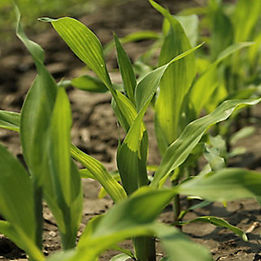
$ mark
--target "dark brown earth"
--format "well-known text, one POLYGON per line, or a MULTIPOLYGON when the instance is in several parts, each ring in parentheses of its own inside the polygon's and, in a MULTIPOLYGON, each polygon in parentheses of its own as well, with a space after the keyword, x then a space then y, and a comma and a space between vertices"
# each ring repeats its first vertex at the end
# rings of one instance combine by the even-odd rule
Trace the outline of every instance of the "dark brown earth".
MULTIPOLYGON (((256 261, 261 260, 261 228, 260 223, 261 215, 260 206, 252 200, 243 200, 228 203, 227 208, 220 204, 215 203, 207 207, 187 214, 184 220, 204 215, 213 215, 224 218, 232 224, 241 228, 248 233, 249 242, 245 242, 226 229, 217 228, 209 224, 192 224, 184 226, 183 231, 189 235, 193 240, 208 247, 213 255, 214 260, 225 260, 256 261)), ((117 127, 116 120, 110 105, 110 94, 93 94, 69 88, 69 96, 71 101, 74 123, 72 131, 73 142, 86 152, 104 163, 109 170, 115 170, 115 153, 119 136, 122 137, 122 133, 117 127)), ((146 1, 133 0, 126 3, 104 8, 80 20, 93 29, 104 44, 112 39, 113 30, 120 36, 143 29, 160 30, 162 18, 149 5, 146 1)), ((0 45, 0 109, 19 111, 26 93, 35 75, 35 70, 31 57, 18 40, 7 45, 0 45)), ((46 61, 47 67, 57 81, 74 77, 82 74, 85 70, 83 66, 59 38, 54 31, 48 29, 44 32, 30 37, 41 45, 46 52, 46 61)), ((253 113, 256 117, 252 124, 257 128, 255 134, 241 141, 238 145, 246 147, 248 151, 243 155, 232 160, 231 165, 246 167, 253 169, 261 170, 261 130, 260 126, 261 106, 256 106, 253 113)), ((98 199, 99 185, 93 180, 84 180, 84 212, 81 227, 81 231, 91 217, 103 213, 113 205, 109 198, 98 199)), ((44 216, 45 220, 44 245, 44 253, 48 255, 60 248, 58 232, 53 218, 45 205, 44 216)), ((26 260, 26 255, 0 234, 0 260, 26 260)), ((0 140, 13 154, 22 159, 20 144, 18 134, 5 130, 0 130, 0 140)), ((146 124, 150 134, 150 146, 149 164, 158 164, 160 159, 153 133, 153 115, 151 111, 146 116, 146 124)), ((196 6, 205 3, 201 0, 187 1, 172 1, 161 1, 168 5, 172 12, 176 12, 187 6, 196 6)), ((126 45, 127 52, 134 61, 145 50, 150 42, 140 42, 126 45)), ((171 223, 172 219, 172 211, 168 208, 161 216, 162 222, 171 223)), ((112 54, 108 59, 109 71, 116 66, 116 58, 112 54)), ((106 252, 99 260, 109 260, 114 252, 106 252)), ((116 82, 121 82, 118 73, 111 73, 112 79, 116 82)), ((122 246, 130 248, 130 242, 126 241, 122 246)), ((162 255, 160 250, 158 258, 162 255)))

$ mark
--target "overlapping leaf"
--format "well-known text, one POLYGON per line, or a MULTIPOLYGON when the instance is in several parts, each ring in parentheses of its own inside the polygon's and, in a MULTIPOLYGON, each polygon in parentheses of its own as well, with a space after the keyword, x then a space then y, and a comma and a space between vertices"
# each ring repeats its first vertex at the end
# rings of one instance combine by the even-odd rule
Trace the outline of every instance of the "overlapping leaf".
POLYGON ((137 193, 133 194, 133 196, 115 206, 103 217, 99 217, 92 220, 85 229, 76 251, 68 253, 63 253, 48 260, 55 261, 61 260, 72 261, 95 260, 101 252, 126 238, 137 236, 157 236, 159 237, 168 256, 171 260, 184 261, 182 260, 201 261, 207 261, 211 260, 210 254, 202 247, 193 243, 178 230, 153 221, 159 214, 175 193, 173 190, 152 190, 142 189, 137 193), (144 209, 149 203, 151 207, 144 211, 144 209), (189 251, 183 251, 184 248, 191 250, 189 251))
POLYGON ((121 177, 124 187, 129 194, 136 190, 140 186, 148 184, 147 173, 146 169, 147 151, 148 146, 146 132, 143 125, 143 117, 153 97, 162 78, 168 67, 182 59, 193 52, 202 45, 192 48, 181 54, 172 59, 171 61, 147 74, 139 83, 135 91, 135 98, 138 114, 136 118, 131 126, 122 145, 118 147, 117 158, 117 163, 121 177))
POLYGON ((234 33, 234 29, 232 23, 230 19, 225 13, 223 9, 222 1, 212 0, 211 0, 208 7, 209 11, 210 29, 211 33, 210 44, 210 49, 212 61, 216 59, 220 53, 222 51, 232 44, 233 42, 234 33))
POLYGON ((99 161, 88 155, 84 153, 74 146, 72 146, 71 149, 72 156, 84 165, 87 169, 99 182, 102 185, 106 191, 112 198, 115 202, 119 201, 125 198, 126 194, 124 190, 118 182, 108 173, 106 169, 99 161))
POLYGON ((71 84, 75 87, 82 90, 92 92, 100 92, 102 93, 108 91, 107 87, 106 86, 103 82, 96 78, 88 75, 85 75, 72 79, 71 84))
MULTIPOLYGON (((175 140, 179 134, 182 127, 179 120, 180 120, 181 110, 184 98, 190 87, 196 72, 195 69, 195 61, 194 54, 192 54, 168 67, 161 80, 160 85, 160 91, 157 99, 155 108, 156 112, 155 125, 156 123, 156 132, 160 150, 162 154, 166 150, 167 146, 175 140), (164 143, 161 141, 163 140, 167 141, 164 143), (164 139, 161 139, 163 135, 164 139)), ((168 21, 170 25, 170 29, 168 34, 165 38, 161 51, 159 61, 160 66, 167 63, 176 56, 186 51, 192 47, 184 31, 183 27, 178 20, 173 17, 168 11, 153 1, 150 1, 153 7, 163 15, 168 21)))
POLYGON ((194 148, 198 143, 205 132, 210 126, 216 123, 224 120, 228 118, 236 108, 240 105, 254 105, 258 103, 261 99, 251 99, 247 100, 229 100, 224 102, 214 111, 210 114, 206 116, 196 120, 188 124, 177 140, 170 145, 164 155, 160 165, 155 174, 154 180, 152 181, 151 185, 157 187, 161 179, 172 172, 174 169, 178 167, 183 163, 194 148))
POLYGON ((38 74, 34 82, 27 95, 22 108, 20 128, 23 153, 27 164, 30 169, 31 173, 39 185, 41 182, 42 177, 46 168, 47 163, 45 158, 46 146, 46 135, 49 125, 50 117, 55 101, 57 87, 55 82, 44 66, 44 53, 41 47, 28 39, 24 32, 20 23, 20 15, 17 9, 17 35, 24 44, 32 56, 36 65, 38 74))
POLYGON ((233 23, 235 30, 235 42, 245 41, 249 40, 249 39, 254 28, 257 23, 258 19, 260 19, 261 6, 261 2, 259 1, 252 1, 250 5, 248 0, 239 0, 236 5, 235 11, 233 17, 233 23))
MULTIPOLYGON (((190 40, 191 46, 196 46, 198 38, 198 33, 199 19, 197 15, 193 14, 194 15, 179 16, 181 15, 175 16, 174 16, 181 24, 189 40, 190 40)), ((169 31, 170 27, 170 25, 167 19, 165 17, 163 25, 163 29, 162 29, 164 34, 167 35, 169 31)))
POLYGON ((30 256, 36 260, 43 260, 43 257, 36 245, 37 239, 37 221, 35 216, 33 187, 32 182, 28 174, 20 163, 0 144, 0 203, 1 215, 8 221, 0 221, 0 233, 4 234, 12 240, 19 246, 27 252, 30 256))
POLYGON ((99 78, 106 86, 111 93, 115 102, 116 106, 115 111, 118 118, 124 129, 128 129, 136 116, 136 111, 134 105, 122 94, 117 90, 114 89, 109 76, 104 59, 102 46, 100 42, 93 32, 79 21, 68 17, 58 19, 54 20, 54 19, 43 18, 40 20, 51 22, 53 26, 58 33, 67 44, 72 50, 90 69, 94 71, 99 78))
MULTIPOLYGON (((190 99, 193 105, 197 115, 199 115, 202 109, 206 106, 217 87, 220 87, 221 83, 219 79, 218 72, 217 68, 220 63, 229 56, 243 48, 248 47, 252 45, 253 44, 249 42, 241 43, 234 44, 225 49, 224 51, 220 53, 216 61, 210 65, 206 72, 199 78, 193 86, 190 95, 190 99)), ((216 103, 220 102, 220 99, 217 99, 216 103)), ((221 100, 223 97, 222 95, 221 100)))
POLYGON ((203 216, 187 221, 180 222, 181 225, 187 224, 199 222, 208 223, 212 224, 218 227, 226 228, 230 230, 234 233, 241 237, 244 241, 247 241, 248 239, 246 234, 242 230, 237 227, 232 225, 225 220, 224 219, 212 216, 203 216))
POLYGON ((235 200, 245 198, 255 198, 261 196, 261 175, 260 173, 243 169, 224 169, 217 172, 211 175, 208 175, 204 177, 199 177, 180 185, 179 189, 180 193, 188 195, 196 195, 207 199, 213 201, 217 201, 221 202, 235 200))
POLYGON ((57 220, 58 224, 63 223, 60 228, 60 231, 62 235, 63 244, 66 249, 74 246, 78 229, 82 214, 81 212, 82 208, 82 192, 80 176, 74 163, 71 159, 70 150, 71 143, 70 138, 70 131, 72 122, 71 117, 70 104, 64 89, 61 86, 58 90, 57 97, 51 119, 49 130, 48 150, 49 154, 49 164, 51 177, 50 178, 53 191, 56 196, 57 203, 62 212, 62 220, 57 220))

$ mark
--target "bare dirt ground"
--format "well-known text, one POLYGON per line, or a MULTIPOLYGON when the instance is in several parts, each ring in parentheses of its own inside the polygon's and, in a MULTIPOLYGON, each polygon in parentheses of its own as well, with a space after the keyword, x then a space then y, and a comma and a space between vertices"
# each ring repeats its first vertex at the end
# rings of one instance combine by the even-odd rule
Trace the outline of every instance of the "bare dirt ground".
MULTIPOLYGON (((261 260, 261 249, 260 240, 261 228, 260 224, 261 216, 260 206, 252 200, 228 202, 227 207, 216 203, 202 209, 188 213, 184 220, 203 215, 213 215, 224 218, 231 223, 247 231, 249 242, 245 242, 241 239, 225 229, 217 228, 209 224, 192 224, 184 226, 183 231, 189 235, 193 240, 208 247, 213 255, 214 260, 225 260, 256 261, 261 260)), ((71 102, 74 122, 72 132, 73 142, 86 152, 104 163, 109 170, 115 170, 115 155, 118 139, 123 134, 118 129, 114 115, 110 105, 110 94, 92 94, 70 88, 68 92, 71 102)), ((162 19, 160 15, 150 7, 146 1, 138 1, 134 0, 126 4, 107 7, 81 19, 86 24, 93 29, 104 44, 111 40, 113 30, 120 36, 143 29, 160 30, 162 19)), ((26 93, 35 75, 35 70, 31 57, 18 40, 7 46, 1 46, 0 73, 0 109, 19 111, 26 93)), ((59 38, 52 29, 30 37, 41 45, 46 52, 46 66, 58 82, 62 78, 69 79, 84 72, 84 67, 59 38)), ((235 158, 231 164, 259 170, 261 169, 261 131, 260 124, 261 106, 256 106, 254 110, 256 133, 250 137, 241 141, 239 145, 247 147, 247 152, 242 156, 235 158)), ((81 227, 81 231, 90 218, 105 211, 113 205, 109 198, 98 199, 99 185, 91 180, 84 180, 84 212, 81 227)), ((45 217, 44 253, 48 255, 60 248, 58 231, 52 216, 45 206, 44 219, 45 217)), ((26 260, 25 254, 14 246, 9 240, 0 235, 0 260, 26 260)), ((7 146, 12 153, 22 160, 21 148, 18 135, 10 131, 0 130, 0 141, 7 146)), ((160 159, 153 133, 153 113, 147 113, 145 122, 150 133, 150 146, 149 164, 158 164, 160 159)), ((126 45, 128 54, 134 61, 147 47, 150 42, 140 42, 126 45)), ((174 13, 187 6, 194 6, 205 3, 203 1, 170 1, 164 1, 174 13)), ((172 223, 172 211, 168 207, 160 218, 167 223, 172 223)), ((116 66, 116 59, 112 55, 108 60, 108 65, 110 70, 116 66)), ((99 259, 105 261, 110 259, 114 252, 107 252, 99 259)), ((121 80, 118 74, 112 73, 112 77, 116 82, 121 80)), ((130 247, 130 241, 125 241, 122 246, 130 247)))

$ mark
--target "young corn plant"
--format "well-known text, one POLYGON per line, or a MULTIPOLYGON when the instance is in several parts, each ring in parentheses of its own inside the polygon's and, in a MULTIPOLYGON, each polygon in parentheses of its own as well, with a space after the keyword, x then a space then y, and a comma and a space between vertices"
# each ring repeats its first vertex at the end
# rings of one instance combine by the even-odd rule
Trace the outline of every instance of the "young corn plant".
MULTIPOLYGON (((112 93, 112 106, 120 124, 126 132, 125 138, 119 145, 117 153, 117 162, 121 184, 110 174, 100 162, 78 149, 70 140, 71 116, 69 102, 64 88, 56 84, 44 65, 44 53, 40 46, 28 39, 22 29, 18 12, 17 34, 33 57, 37 71, 37 76, 27 95, 20 113, 0 111, 0 127, 19 132, 24 156, 28 171, 2 146, 0 146, 0 211, 5 220, 0 222, 0 232, 6 235, 28 254, 31 260, 46 260, 41 252, 42 244, 42 199, 46 201, 56 220, 61 235, 63 251, 46 259, 51 261, 66 260, 74 261, 85 260, 97 260, 100 254, 107 249, 116 249, 123 253, 111 260, 126 260, 130 258, 141 261, 156 260, 156 254, 154 238, 158 236, 167 256, 163 260, 180 260, 204 261, 211 260, 210 254, 202 247, 190 241, 178 230, 155 220, 170 201, 179 194, 200 197, 210 201, 225 201, 243 198, 260 198, 261 178, 259 173, 236 169, 226 169, 216 172, 205 173, 170 188, 162 188, 166 179, 186 161, 210 126, 227 119, 238 106, 254 105, 261 99, 230 100, 223 103, 211 113, 186 125, 174 141, 169 144, 165 150, 162 160, 151 182, 147 172, 147 160, 148 142, 146 126, 143 122, 143 117, 161 82, 170 68, 190 57, 200 46, 183 50, 170 60, 148 73, 137 84, 130 61, 116 35, 115 44, 117 49, 119 66, 123 81, 124 92, 119 91, 118 87, 111 82, 103 56, 103 49, 96 35, 77 20, 66 17, 58 19, 41 19, 51 23, 55 29, 77 56, 90 68, 95 72, 100 82, 112 93), (116 204, 104 215, 92 219, 87 225, 77 245, 76 237, 82 213, 82 195, 80 173, 99 182, 116 204), (116 244, 127 238, 133 238, 135 253, 122 249, 116 244), (78 170, 72 158, 80 162, 86 168, 83 172, 78 170)), ((210 217, 202 217, 188 222, 208 222, 231 230, 247 241, 245 233, 220 218, 210 217)), ((165 10, 152 1, 151 2, 156 8, 167 14, 165 10)), ((175 21, 175 27, 180 25, 175 21)))
MULTIPOLYGON (((261 6, 259 1, 253 1, 250 7, 249 2, 245 0, 240 0, 235 4, 226 4, 222 1, 214 0, 209 0, 207 6, 203 8, 204 12, 201 26, 206 27, 211 37, 206 37, 210 55, 204 55, 198 61, 199 65, 206 68, 192 89, 193 101, 198 114, 203 108, 208 112, 213 111, 218 104, 226 99, 243 98, 254 97, 258 95, 258 88, 259 82, 258 77, 260 65, 259 59, 260 53, 260 34, 259 15, 261 6), (238 46, 237 53, 231 52, 230 59, 224 60, 223 54, 233 46, 238 46), (203 85, 209 85, 209 90, 205 99, 201 99, 205 89, 203 85), (251 17, 248 16, 251 12, 251 17)), ((238 131, 242 126, 242 119, 249 120, 250 116, 250 110, 249 108, 241 113, 234 114, 232 118, 223 125, 219 126, 219 133, 225 138, 228 152, 227 155, 235 155, 236 151, 230 151, 234 138, 233 130, 238 131)), ((240 134, 234 134, 238 137, 241 134, 248 135, 252 132, 250 128, 241 129, 240 134)))

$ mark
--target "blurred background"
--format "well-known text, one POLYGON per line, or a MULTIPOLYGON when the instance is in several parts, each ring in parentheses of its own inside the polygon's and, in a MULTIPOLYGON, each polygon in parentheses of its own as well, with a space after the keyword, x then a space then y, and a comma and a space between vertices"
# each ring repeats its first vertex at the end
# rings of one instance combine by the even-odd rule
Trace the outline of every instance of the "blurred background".
MULTIPOLYGON (((120 2, 128 2, 128 0, 62 0, 56 0, 52 1, 44 0, 15 0, 15 2, 18 6, 20 10, 22 15, 23 25, 33 31, 41 31, 49 26, 43 23, 37 22, 37 18, 46 16, 51 17, 59 17, 63 16, 80 17, 92 13, 96 10, 101 7, 105 7, 109 5, 113 5, 120 4, 120 2)), ((7 41, 12 39, 11 31, 14 31, 15 25, 15 15, 12 0, 0 0, 0 42, 7 41)))

